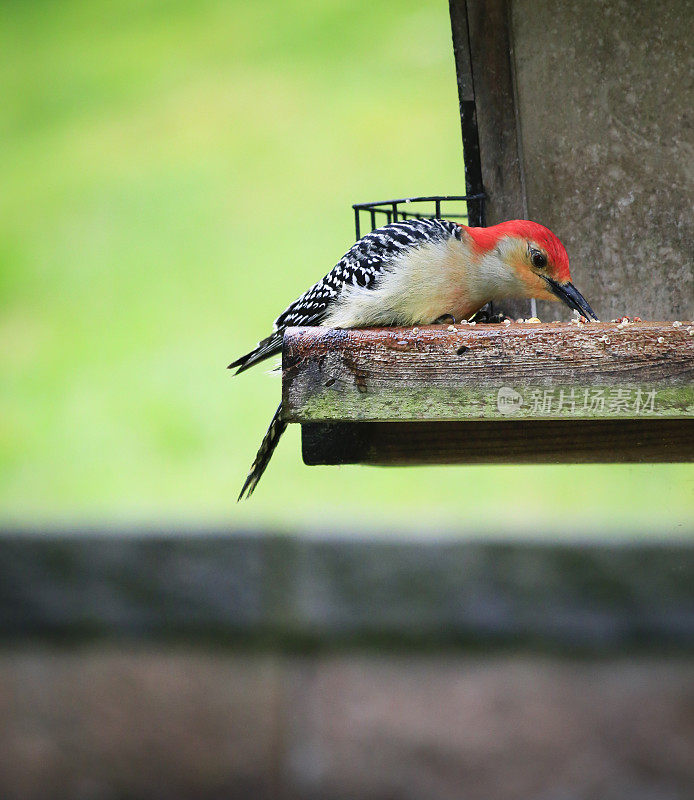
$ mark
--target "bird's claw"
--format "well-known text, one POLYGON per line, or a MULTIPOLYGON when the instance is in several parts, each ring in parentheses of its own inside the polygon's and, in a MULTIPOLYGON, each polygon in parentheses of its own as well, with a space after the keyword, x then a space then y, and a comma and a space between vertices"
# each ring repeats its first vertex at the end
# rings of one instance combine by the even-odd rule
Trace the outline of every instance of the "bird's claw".
POLYGON ((444 314, 436 319, 432 324, 436 325, 443 324, 456 324, 456 318, 451 314, 444 314))
POLYGON ((508 319, 507 315, 502 312, 493 313, 493 310, 490 305, 487 305, 474 314, 470 319, 470 321, 474 321, 478 323, 487 324, 498 324, 503 322, 508 319))

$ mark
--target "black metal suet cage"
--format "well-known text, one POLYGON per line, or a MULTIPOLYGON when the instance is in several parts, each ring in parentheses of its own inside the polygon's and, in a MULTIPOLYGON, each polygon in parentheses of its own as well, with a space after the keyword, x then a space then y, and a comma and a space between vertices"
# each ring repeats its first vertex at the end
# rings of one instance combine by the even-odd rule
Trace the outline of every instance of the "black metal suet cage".
POLYGON ((385 224, 400 220, 415 219, 440 218, 464 221, 468 224, 481 225, 484 218, 484 193, 465 195, 449 195, 423 196, 357 204, 353 205, 356 241, 360 239, 364 228, 361 216, 366 215, 371 231, 385 224))

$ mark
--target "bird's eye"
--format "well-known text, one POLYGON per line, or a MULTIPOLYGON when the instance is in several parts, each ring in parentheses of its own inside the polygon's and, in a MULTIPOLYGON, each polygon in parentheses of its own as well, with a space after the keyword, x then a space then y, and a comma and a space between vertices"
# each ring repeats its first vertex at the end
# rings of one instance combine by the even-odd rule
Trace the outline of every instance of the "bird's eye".
POLYGON ((537 268, 544 269, 547 265, 547 259, 546 255, 536 250, 531 250, 531 260, 533 265, 537 268))

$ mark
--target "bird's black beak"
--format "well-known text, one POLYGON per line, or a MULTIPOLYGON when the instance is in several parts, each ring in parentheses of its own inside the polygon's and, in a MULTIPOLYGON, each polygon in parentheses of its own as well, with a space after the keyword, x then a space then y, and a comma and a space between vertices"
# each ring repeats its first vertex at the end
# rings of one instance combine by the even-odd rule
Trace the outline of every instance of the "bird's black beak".
POLYGON ((596 315, 588 303, 585 299, 572 283, 569 282, 562 284, 550 278, 546 278, 547 282, 551 291, 562 301, 572 309, 578 311, 581 315, 590 320, 599 321, 596 315))

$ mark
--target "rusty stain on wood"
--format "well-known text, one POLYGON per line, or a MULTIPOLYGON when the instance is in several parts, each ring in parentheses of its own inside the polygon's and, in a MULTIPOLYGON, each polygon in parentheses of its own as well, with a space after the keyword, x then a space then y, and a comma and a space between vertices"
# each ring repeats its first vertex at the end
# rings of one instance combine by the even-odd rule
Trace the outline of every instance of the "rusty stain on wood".
POLYGON ((689 322, 677 328, 670 322, 644 322, 621 327, 611 323, 479 325, 439 326, 420 326, 416 334, 411 328, 336 330, 317 327, 289 329, 285 334, 283 358, 283 397, 286 417, 290 422, 351 421, 451 421, 475 419, 550 419, 614 417, 693 417, 694 337, 688 332, 689 322), (499 388, 517 395, 509 395, 501 402, 499 388))

